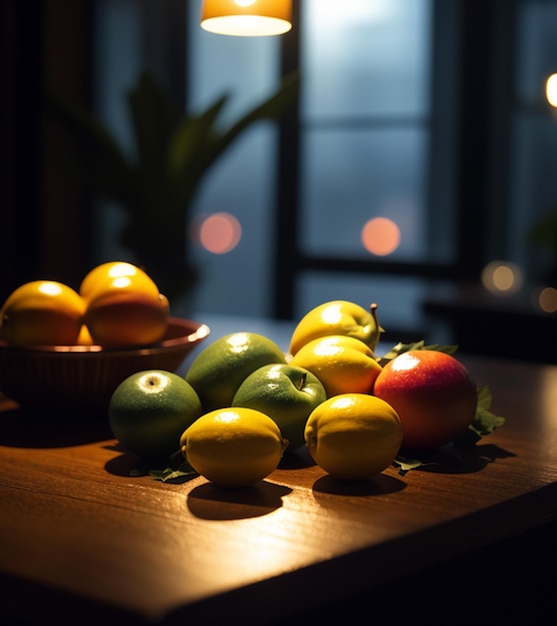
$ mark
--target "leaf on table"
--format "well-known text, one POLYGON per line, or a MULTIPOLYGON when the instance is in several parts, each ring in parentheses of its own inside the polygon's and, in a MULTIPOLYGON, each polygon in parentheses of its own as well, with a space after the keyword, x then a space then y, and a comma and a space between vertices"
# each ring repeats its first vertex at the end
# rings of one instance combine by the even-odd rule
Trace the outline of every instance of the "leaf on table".
POLYGON ((480 437, 491 433, 497 428, 503 425, 506 421, 504 417, 496 415, 491 411, 492 395, 487 385, 478 388, 478 403, 475 418, 469 428, 477 433, 480 437))
POLYGON ((163 469, 152 469, 147 472, 154 480, 158 480, 162 482, 184 482, 199 475, 191 466, 190 464, 185 461, 177 468, 168 467, 163 469))
POLYGON ((145 460, 131 470, 129 474, 132 477, 140 477, 149 476, 153 479, 163 482, 172 482, 179 483, 184 482, 199 475, 187 461, 185 461, 180 451, 171 455, 166 462, 162 462, 158 467, 154 467, 155 463, 145 460))
POLYGON ((416 459, 408 459, 401 456, 397 456, 391 465, 399 469, 399 474, 403 476, 409 471, 415 469, 424 465, 423 461, 416 459))

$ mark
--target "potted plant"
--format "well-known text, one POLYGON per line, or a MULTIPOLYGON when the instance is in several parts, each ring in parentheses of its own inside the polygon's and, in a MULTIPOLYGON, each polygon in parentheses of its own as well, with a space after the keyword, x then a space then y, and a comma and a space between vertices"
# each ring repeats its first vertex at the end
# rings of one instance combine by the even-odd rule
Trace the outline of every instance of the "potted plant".
POLYGON ((188 257, 186 231, 190 216, 190 208, 203 178, 209 169, 244 132, 258 121, 279 119, 296 100, 299 82, 297 73, 286 77, 275 93, 226 128, 219 126, 219 115, 228 101, 229 95, 220 96, 205 110, 195 113, 182 113, 150 72, 143 71, 136 85, 126 94, 136 151, 129 157, 123 147, 99 119, 79 106, 50 95, 46 96, 46 109, 49 115, 66 130, 76 150, 70 156, 79 176, 89 189, 99 197, 114 201, 125 210, 126 221, 119 235, 121 243, 134 255, 135 261, 147 269, 164 293, 171 299, 183 297, 194 284, 196 272, 188 257))

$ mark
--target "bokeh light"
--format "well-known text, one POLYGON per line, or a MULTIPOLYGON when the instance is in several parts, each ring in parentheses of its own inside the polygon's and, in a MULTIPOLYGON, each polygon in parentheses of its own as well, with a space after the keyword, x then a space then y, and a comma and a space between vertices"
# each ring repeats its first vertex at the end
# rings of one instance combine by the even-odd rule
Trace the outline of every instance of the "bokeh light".
POLYGON ((383 217, 376 217, 369 220, 364 226, 361 232, 361 240, 364 247, 368 252, 378 256, 385 256, 394 252, 399 247, 401 236, 399 227, 393 220, 383 217))
POLYGON ((54 281, 43 281, 38 287, 38 291, 43 294, 49 296, 59 296, 62 292, 62 288, 60 284, 54 281))
POLYGON ((548 77, 546 84, 546 94, 547 100, 552 107, 557 107, 557 72, 548 77))
POLYGON ((557 289, 552 287, 543 287, 538 294, 537 300, 537 304, 542 311, 546 313, 557 313, 557 289))
POLYGON ((486 289, 493 293, 500 294, 508 294, 515 293, 521 289, 523 282, 523 276, 519 267, 515 264, 511 262, 495 260, 491 262, 484 267, 481 276, 482 283, 486 289))
POLYGON ((202 216, 193 223, 191 235, 195 242, 209 252, 220 255, 228 253, 235 249, 240 241, 242 233, 242 229, 238 220, 232 215, 226 212, 218 212, 206 216, 202 216))

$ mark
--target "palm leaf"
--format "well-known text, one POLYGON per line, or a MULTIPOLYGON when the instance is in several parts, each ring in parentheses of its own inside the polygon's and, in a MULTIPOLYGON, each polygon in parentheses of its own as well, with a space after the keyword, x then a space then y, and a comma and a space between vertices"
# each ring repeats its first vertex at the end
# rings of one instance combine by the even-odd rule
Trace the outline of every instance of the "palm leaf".
POLYGON ((283 79, 277 91, 269 98, 255 107, 232 125, 229 129, 218 136, 207 152, 204 167, 208 168, 248 127, 259 121, 278 119, 285 114, 288 109, 294 105, 298 97, 300 78, 298 72, 294 72, 283 79))
POLYGON ((134 131, 136 145, 138 153, 138 166, 144 176, 153 177, 161 177, 164 170, 164 162, 168 147, 180 118, 178 111, 164 89, 154 79, 150 73, 145 71, 141 75, 137 86, 128 92, 128 104, 134 131))

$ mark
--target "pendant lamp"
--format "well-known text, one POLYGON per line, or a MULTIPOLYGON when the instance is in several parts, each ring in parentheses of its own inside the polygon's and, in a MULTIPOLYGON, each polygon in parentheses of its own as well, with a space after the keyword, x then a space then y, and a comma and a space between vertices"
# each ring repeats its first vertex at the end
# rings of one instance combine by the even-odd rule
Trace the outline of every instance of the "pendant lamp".
POLYGON ((201 15, 201 27, 205 30, 218 34, 238 36, 267 36, 284 34, 292 28, 291 18, 292 8, 292 0, 204 0, 201 15))
POLYGON ((554 107, 557 107, 557 72, 548 77, 546 84, 546 97, 549 104, 554 107))

